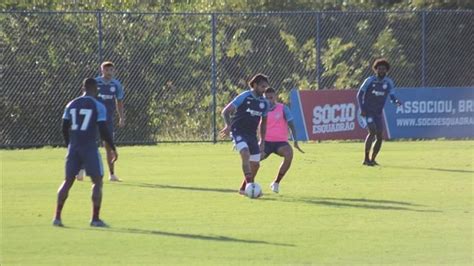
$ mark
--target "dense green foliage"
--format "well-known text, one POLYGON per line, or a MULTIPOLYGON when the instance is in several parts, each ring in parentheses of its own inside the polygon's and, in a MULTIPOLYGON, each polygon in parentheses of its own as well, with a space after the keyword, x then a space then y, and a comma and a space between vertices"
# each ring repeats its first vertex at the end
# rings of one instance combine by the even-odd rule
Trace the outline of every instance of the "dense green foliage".
MULTIPOLYGON (((270 75, 272 85, 280 90, 281 98, 286 99, 290 88, 312 89, 333 88, 339 89, 356 88, 366 76, 371 74, 370 65, 374 58, 383 56, 389 59, 394 67, 391 75, 398 87, 422 86, 422 40, 425 40, 425 86, 472 86, 472 74, 466 74, 465 68, 472 65, 472 31, 473 15, 472 11, 448 12, 393 12, 349 13, 345 12, 265 13, 198 14, 140 13, 135 12, 230 11, 308 10, 340 10, 382 8, 454 8, 450 1, 443 1, 440 5, 426 1, 347 1, 263 1, 203 1, 164 1, 157 4, 136 3, 132 1, 96 1, 40 1, 27 5, 5 1, 0 7, 9 10, 90 10, 84 13, 45 13, 25 12, 0 14, 0 40, 6 52, 1 55, 3 77, 0 110, 7 115, 0 117, 0 144, 12 145, 45 144, 62 143, 57 127, 63 107, 72 97, 78 95, 79 85, 84 76, 96 76, 100 60, 113 60, 117 65, 118 77, 124 84, 126 92, 126 112, 129 119, 128 127, 118 132, 118 141, 124 143, 145 143, 168 140, 213 140, 214 124, 221 125, 221 121, 213 119, 228 101, 246 88, 246 79, 258 71, 270 75), (212 87, 212 54, 216 54, 216 88, 212 87), (425 16, 426 36, 422 35, 422 17, 425 16), (115 10, 129 11, 133 13, 109 12, 115 10), (215 90, 217 94, 215 103, 211 94, 215 90), (213 35, 213 20, 216 28, 213 35)), ((457 1, 457 8, 469 8, 469 2, 457 1)))
POLYGON ((236 194, 242 177, 238 155, 231 150, 231 144, 164 144, 148 147, 120 147, 116 171, 125 182, 111 183, 105 180, 102 218, 112 226, 106 230, 89 228, 91 185, 89 181, 76 182, 69 195, 62 217, 66 228, 54 228, 51 223, 54 212, 57 189, 63 177, 65 149, 50 149, 1 151, 0 206, 1 220, 0 265, 239 265, 472 265, 473 157, 474 141, 424 141, 420 142, 386 142, 379 156, 381 167, 369 168, 361 166, 363 143, 329 142, 301 145, 306 154, 296 153, 292 168, 281 184, 281 193, 277 195, 271 193, 268 187, 282 159, 273 156, 263 162, 257 180, 263 187, 264 197, 254 201, 236 194))
POLYGON ((352 10, 356 9, 360 10, 379 9, 420 9, 424 8, 431 9, 470 9, 474 8, 473 2, 468 0, 445 0, 441 1, 433 0, 281 0, 277 1, 271 0, 225 0, 221 1, 213 0, 170 0, 150 1, 104 0, 74 1, 48 0, 28 2, 7 0, 0 3, 0 8, 5 9, 31 9, 33 8, 41 10, 95 10, 100 9, 126 11, 178 12, 241 11, 280 11, 284 10, 288 11, 315 10, 352 10))

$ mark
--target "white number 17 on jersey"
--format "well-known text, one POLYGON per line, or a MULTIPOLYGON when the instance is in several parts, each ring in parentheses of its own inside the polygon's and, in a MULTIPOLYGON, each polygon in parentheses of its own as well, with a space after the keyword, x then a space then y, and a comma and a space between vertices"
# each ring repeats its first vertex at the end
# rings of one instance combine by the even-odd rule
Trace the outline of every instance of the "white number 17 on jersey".
MULTIPOLYGON (((87 130, 92 114, 92 110, 90 109, 80 109, 79 112, 79 114, 84 116, 84 118, 80 127, 80 130, 83 131, 87 130)), ((71 130, 77 130, 79 126, 77 123, 77 109, 73 108, 71 110, 70 108, 70 113, 72 120, 71 130)))

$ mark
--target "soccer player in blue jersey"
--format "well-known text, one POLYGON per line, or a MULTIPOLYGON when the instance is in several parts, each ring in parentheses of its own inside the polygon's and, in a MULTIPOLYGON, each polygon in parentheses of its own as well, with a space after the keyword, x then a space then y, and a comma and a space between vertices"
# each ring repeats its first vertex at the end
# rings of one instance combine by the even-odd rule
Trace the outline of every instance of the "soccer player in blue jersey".
POLYGON ((264 142, 266 131, 266 118, 269 107, 269 103, 263 96, 264 91, 269 85, 267 76, 263 74, 256 74, 248 83, 250 89, 242 93, 232 100, 224 109, 222 113, 225 122, 225 126, 220 132, 221 136, 227 136, 231 135, 235 146, 241 157, 242 163, 242 167, 244 178, 239 191, 240 194, 244 194, 246 184, 253 183, 260 165, 261 153, 264 149, 264 142), (259 125, 261 119, 260 134, 260 141, 257 140, 257 129, 259 125))
MULTIPOLYGON (((113 63, 109 61, 101 63, 101 75, 96 78, 99 90, 99 99, 105 106, 107 110, 107 126, 113 137, 114 137, 114 116, 116 109, 119 116, 119 127, 125 126, 124 103, 123 105, 124 93, 121 82, 114 78, 115 74, 115 67, 113 63)), ((104 142, 109 170, 109 181, 120 181, 117 175, 115 175, 114 163, 112 159, 112 151, 110 146, 104 142)), ((81 170, 76 177, 78 180, 82 180, 84 175, 84 170, 81 170)))
MULTIPOLYGON (((119 127, 125 127, 124 103, 123 105, 124 93, 123 88, 120 82, 114 78, 115 74, 115 68, 113 62, 107 61, 101 64, 101 71, 102 75, 96 78, 99 89, 99 99, 105 106, 107 110, 107 124, 109 131, 114 137, 114 116, 116 110, 119 117, 119 127)), ((109 170, 109 181, 121 181, 116 174, 115 176, 114 161, 112 160, 113 154, 111 147, 105 142, 104 142, 109 170)))
POLYGON ((61 218, 61 213, 69 192, 75 180, 75 176, 81 167, 85 167, 86 172, 91 178, 93 183, 92 194, 93 210, 92 219, 90 225, 97 227, 103 227, 107 225, 99 218, 102 196, 102 188, 103 170, 101 157, 99 153, 96 138, 98 128, 102 138, 109 146, 112 152, 111 160, 117 161, 118 155, 106 122, 106 107, 96 99, 98 92, 97 83, 94 78, 89 78, 84 80, 82 89, 84 94, 68 103, 63 114, 63 122, 62 129, 65 142, 68 148, 65 167, 65 179, 58 191, 57 202, 56 215, 53 221, 53 225, 58 226, 63 226, 61 218))
POLYGON ((375 160, 381 148, 383 136, 383 110, 387 97, 390 96, 391 102, 397 105, 403 104, 395 97, 394 90, 395 89, 393 81, 389 78, 386 75, 390 68, 390 65, 388 61, 384 59, 377 59, 374 63, 372 67, 376 75, 366 78, 358 91, 357 98, 361 112, 361 116, 365 118, 367 123, 368 133, 365 142, 365 155, 363 165, 370 166, 374 166, 379 165, 375 160), (369 157, 374 139, 375 141, 371 156, 369 157))

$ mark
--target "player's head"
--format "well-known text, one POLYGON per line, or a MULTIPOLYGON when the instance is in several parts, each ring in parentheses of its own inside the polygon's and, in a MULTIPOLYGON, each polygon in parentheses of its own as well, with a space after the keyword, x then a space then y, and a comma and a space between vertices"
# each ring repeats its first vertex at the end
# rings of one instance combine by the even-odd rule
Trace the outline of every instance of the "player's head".
POLYGON ((385 77, 386 73, 388 72, 390 68, 390 64, 389 63, 386 59, 383 58, 375 60, 372 67, 374 71, 377 75, 378 76, 382 78, 385 77))
POLYGON ((277 97, 276 92, 272 87, 267 87, 265 90, 264 95, 267 100, 273 105, 275 105, 277 101, 277 97))
POLYGON ((261 73, 254 75, 249 81, 248 84, 258 95, 263 95, 263 94, 265 90, 269 85, 268 76, 265 75, 261 73))
POLYGON ((110 61, 106 61, 101 64, 101 70, 102 76, 106 78, 107 79, 111 79, 114 77, 115 73, 115 69, 114 64, 110 61))
POLYGON ((84 92, 88 95, 95 97, 97 97, 98 93, 97 81, 93 78, 87 78, 85 79, 84 79, 82 87, 83 92, 84 92))

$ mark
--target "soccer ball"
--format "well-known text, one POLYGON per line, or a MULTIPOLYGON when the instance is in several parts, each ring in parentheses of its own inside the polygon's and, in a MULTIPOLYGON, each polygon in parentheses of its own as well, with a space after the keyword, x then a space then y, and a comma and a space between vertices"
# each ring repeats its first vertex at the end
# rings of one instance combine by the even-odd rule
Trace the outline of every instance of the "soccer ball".
POLYGON ((260 185, 256 183, 248 183, 245 188, 245 194, 250 198, 257 198, 261 196, 262 191, 260 185))

